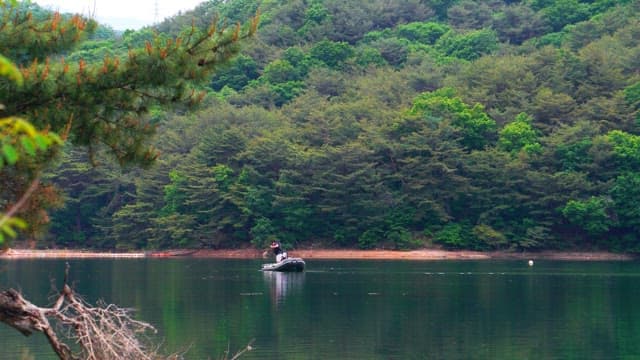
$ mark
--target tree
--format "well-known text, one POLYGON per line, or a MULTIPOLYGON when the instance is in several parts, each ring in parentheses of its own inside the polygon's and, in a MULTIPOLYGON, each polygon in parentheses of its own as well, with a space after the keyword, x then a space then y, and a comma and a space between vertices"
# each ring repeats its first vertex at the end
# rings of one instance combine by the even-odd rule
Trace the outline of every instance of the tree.
POLYGON ((259 76, 257 63, 252 58, 245 55, 240 55, 232 60, 229 65, 216 72, 211 82, 211 86, 214 90, 219 91, 224 87, 227 86, 235 90, 240 90, 246 86, 250 81, 258 78, 259 76))
MULTIPOLYGON (((591 235, 559 213, 572 200, 614 198, 612 189, 622 174, 638 173, 638 68, 637 5, 619 1, 612 9, 613 1, 577 2, 595 15, 552 34, 544 15, 559 2, 544 0, 483 2, 426 0, 373 0, 359 4, 330 0, 263 1, 264 23, 259 41, 251 42, 237 62, 219 68, 214 80, 204 81, 220 90, 205 99, 203 112, 163 112, 162 104, 153 104, 151 117, 140 120, 158 128, 157 147, 163 156, 144 172, 116 167, 102 157, 106 146, 92 146, 93 161, 103 164, 93 181, 82 172, 92 161, 62 165, 52 177, 64 183, 73 183, 79 194, 51 216, 60 226, 52 226, 50 240, 63 233, 97 247, 241 246, 264 241, 276 233, 286 242, 311 241, 365 247, 405 247, 438 233, 447 224, 459 225, 466 246, 480 249, 505 248, 586 246, 585 239, 609 246, 632 237, 633 228, 619 222, 604 234, 591 235), (142 241, 132 242, 130 234, 144 233, 142 241), (97 214, 88 219, 77 214, 97 214)), ((169 22, 171 35, 149 30, 125 33, 122 40, 101 36, 63 53, 71 69, 81 60, 104 62, 104 56, 127 58, 128 49, 179 36, 178 25, 201 24, 218 9, 238 9, 241 13, 257 3, 215 0, 169 22)), ((608 208, 616 222, 620 213, 628 213, 627 224, 633 217, 620 189, 608 208)), ((33 203, 55 200, 53 191, 33 203)), ((41 187, 33 195, 45 195, 41 187)))
POLYGON ((448 26, 444 24, 433 22, 414 22, 407 24, 399 25, 397 28, 397 33, 399 37, 402 37, 412 41, 416 41, 425 44, 432 45, 443 35, 450 30, 448 26))
POLYGON ((613 130, 608 133, 605 138, 607 142, 611 144, 613 149, 614 159, 616 161, 618 168, 622 170, 639 171, 640 169, 640 136, 627 133, 620 130, 613 130))
POLYGON ((332 68, 337 68, 354 54, 353 48, 347 42, 336 42, 325 40, 316 44, 310 51, 310 57, 319 61, 332 68))
POLYGON ((460 33, 450 30, 439 38, 436 42, 435 47, 445 55, 471 61, 476 59, 485 54, 488 54, 498 49, 498 39, 495 31, 487 29, 483 29, 460 33))
POLYGON ((275 60, 266 66, 262 76, 262 80, 271 84, 282 84, 287 82, 300 80, 299 74, 297 75, 293 66, 286 60, 275 60))
POLYGON ((629 86, 624 89, 624 96, 627 103, 635 109, 640 109, 640 81, 629 86))
POLYGON ((558 93, 549 88, 543 87, 535 94, 533 106, 533 115, 537 120, 537 125, 543 128, 543 132, 549 133, 561 123, 568 123, 567 115, 575 108, 575 100, 569 95, 562 93, 558 93))
POLYGON ((492 10, 487 3, 489 2, 481 2, 465 0, 462 0, 450 7, 447 11, 448 22, 455 28, 469 30, 485 28, 489 21, 490 23, 492 10))
POLYGON ((108 149, 121 165, 135 164, 144 166, 153 162, 158 154, 148 143, 156 128, 144 117, 152 106, 186 106, 197 103, 204 95, 193 84, 207 79, 215 68, 239 51, 239 41, 254 34, 258 21, 256 16, 247 26, 220 27, 213 23, 208 29, 187 28, 177 38, 155 33, 141 48, 132 48, 123 56, 105 56, 100 62, 92 63, 81 58, 77 63, 69 63, 60 54, 70 50, 96 28, 96 22, 77 16, 63 16, 56 12, 42 20, 12 3, 2 1, 0 5, 3 15, 0 21, 0 49, 8 59, 3 61, 3 69, 11 69, 7 64, 12 61, 18 64, 20 70, 7 70, 2 72, 12 77, 0 79, 0 98, 8 100, 0 111, 0 118, 12 119, 4 124, 3 135, 3 152, 8 164, 0 169, 1 206, 6 209, 20 203, 21 196, 29 190, 33 204, 32 208, 24 207, 17 212, 23 216, 40 213, 43 209, 35 204, 51 202, 43 198, 51 193, 37 181, 43 168, 49 164, 52 156, 33 156, 30 161, 16 164, 19 155, 14 144, 19 141, 26 153, 32 155, 37 148, 44 149, 58 141, 54 134, 61 134, 70 144, 87 148, 92 157, 100 149, 108 149), (20 117, 28 118, 33 127, 15 119, 20 117), (43 129, 40 134, 34 129, 43 129))
POLYGON ((446 19, 447 15, 447 11, 449 7, 457 2, 456 0, 428 0, 423 3, 426 3, 430 8, 434 10, 437 16, 440 20, 442 20, 446 19))
POLYGON ((456 96, 454 88, 443 88, 436 91, 419 95, 415 100, 409 114, 421 114, 427 121, 438 122, 445 120, 449 120, 453 126, 459 129, 461 133, 460 143, 470 150, 481 149, 489 143, 494 135, 496 125, 494 120, 489 117, 484 111, 484 107, 480 104, 476 104, 473 106, 466 105, 461 98, 456 96))
POLYGON ((589 17, 589 5, 577 0, 560 0, 551 2, 550 6, 544 8, 542 12, 547 22, 552 28, 555 31, 560 31, 565 25, 574 23, 585 20, 589 17))
POLYGON ((592 197, 584 201, 574 200, 570 200, 561 210, 562 215, 566 218, 573 224, 583 229, 590 235, 599 235, 607 232, 614 223, 611 217, 608 213, 608 208, 611 202, 601 198, 592 197))
MULTIPOLYGON (((21 166, 36 161, 37 157, 48 159, 55 148, 63 143, 57 134, 46 131, 38 131, 30 122, 15 116, 0 118, 0 174, 5 172, 12 173, 21 166)), ((29 198, 39 185, 39 179, 35 177, 24 192, 20 194, 9 188, 0 188, 0 206, 7 209, 7 213, 0 212, 0 246, 5 247, 6 236, 13 237, 17 235, 16 228, 25 229, 28 223, 13 216, 24 208, 29 206, 29 198), (15 203, 8 203, 5 197, 17 197, 15 203)), ((15 83, 19 86, 23 85, 24 79, 20 71, 4 56, 0 55, 0 75, 15 83)), ((0 109, 4 108, 4 104, 0 104, 0 109)), ((1 1, 0 5, 5 5, 1 1)))
POLYGON ((640 226, 640 210, 635 205, 640 197, 640 192, 637 187, 640 183, 640 173, 632 172, 622 174, 616 178, 613 187, 611 188, 610 193, 614 201, 617 212, 623 225, 636 227, 640 226))
POLYGON ((57 209, 51 213, 51 222, 44 240, 53 246, 78 247, 92 247, 98 245, 99 230, 96 224, 108 220, 113 213, 125 204, 130 203, 132 195, 135 191, 132 176, 127 176, 127 172, 123 172, 116 164, 107 157, 99 157, 101 166, 92 166, 86 152, 66 145, 58 159, 59 165, 46 173, 45 180, 54 184, 65 191, 64 203, 57 209))
POLYGON ((500 12, 493 15, 492 22, 492 26, 496 31, 499 38, 503 41, 507 41, 513 44, 520 44, 529 39, 540 35, 544 33, 545 29, 544 19, 541 14, 534 11, 527 5, 522 3, 518 3, 508 5, 500 12))
POLYGON ((508 122, 513 120, 519 113, 524 112, 530 113, 531 94, 536 91, 538 84, 544 76, 544 72, 537 69, 535 59, 527 56, 503 55, 505 56, 489 55, 480 58, 464 66, 456 80, 457 84, 454 86, 463 97, 482 104, 486 107, 488 113, 499 125, 503 126, 508 122))
MULTIPOLYGON (((15 173, 12 168, 17 168, 24 163, 29 164, 38 156, 37 152, 51 152, 63 142, 56 134, 36 130, 28 121, 15 117, 8 118, 0 118, 0 143, 1 147, 0 160, 0 174, 8 174, 15 173)), ((26 208, 33 208, 30 198, 40 185, 38 177, 34 177, 26 190, 20 194, 10 188, 0 188, 0 205, 8 210, 4 213, 0 212, 0 244, 4 249, 7 236, 11 238, 17 236, 16 229, 23 229, 27 228, 27 222, 14 216, 26 208), (18 196, 12 204, 3 198, 18 196)), ((7 71, 1 63, 0 72, 7 71)), ((17 74, 10 70, 9 74, 17 74)))
POLYGON ((513 122, 508 124, 499 132, 498 147, 506 151, 516 153, 521 150, 523 150, 528 153, 540 152, 540 145, 537 141, 537 132, 531 127, 532 118, 524 113, 520 113, 513 122))
POLYGON ((629 86, 624 89, 624 94, 625 100, 630 107, 635 111, 635 119, 636 123, 640 123, 640 82, 637 82, 629 86))
POLYGON ((406 41, 400 39, 394 38, 386 38, 374 42, 370 45, 378 50, 380 55, 390 66, 399 67, 405 63, 408 55, 408 51, 406 41))

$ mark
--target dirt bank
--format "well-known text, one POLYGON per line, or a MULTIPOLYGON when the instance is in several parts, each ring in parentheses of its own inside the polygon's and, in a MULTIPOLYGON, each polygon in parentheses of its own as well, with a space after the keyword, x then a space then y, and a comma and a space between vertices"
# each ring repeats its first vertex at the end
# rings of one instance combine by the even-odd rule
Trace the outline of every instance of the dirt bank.
MULTIPOLYGON (((288 250, 289 257, 300 257, 306 259, 398 259, 425 260, 450 259, 490 259, 489 255, 478 252, 466 251, 449 251, 430 249, 407 251, 377 250, 322 249, 298 249, 298 250, 288 250)), ((213 257, 236 258, 256 258, 265 257, 264 252, 257 250, 201 250, 192 255, 198 257, 213 257)), ((266 257, 270 256, 267 252, 266 257)))
MULTIPOLYGON (((563 252, 553 251, 531 252, 488 252, 466 251, 450 251, 438 249, 424 249, 408 251, 380 250, 316 249, 289 250, 289 257, 300 257, 306 259, 366 259, 431 260, 473 260, 506 259, 539 259, 562 260, 601 260, 633 260, 637 258, 627 254, 618 254, 606 252, 563 252)), ((263 252, 256 250, 250 249, 248 250, 200 250, 191 255, 195 257, 230 258, 258 258, 263 257, 263 252)))
POLYGON ((142 258, 146 256, 146 254, 142 252, 113 253, 107 252, 98 252, 82 250, 39 250, 17 249, 8 249, 1 253, 0 254, 0 259, 29 259, 50 258, 54 259, 59 258, 142 258))
MULTIPOLYGON (((289 251, 289 257, 301 257, 305 259, 372 259, 425 260, 478 260, 501 259, 534 259, 594 261, 615 260, 633 260, 638 258, 632 255, 603 252, 563 252, 553 251, 531 252, 486 252, 464 251, 449 251, 437 249, 424 249, 408 251, 376 250, 297 249, 289 251)), ((269 253, 254 249, 206 250, 175 250, 152 252, 130 252, 122 253, 100 252, 77 250, 39 250, 9 249, 5 254, 0 254, 0 259, 73 258, 137 258, 152 257, 156 258, 175 257, 220 258, 228 258, 245 259, 269 257, 269 253)))

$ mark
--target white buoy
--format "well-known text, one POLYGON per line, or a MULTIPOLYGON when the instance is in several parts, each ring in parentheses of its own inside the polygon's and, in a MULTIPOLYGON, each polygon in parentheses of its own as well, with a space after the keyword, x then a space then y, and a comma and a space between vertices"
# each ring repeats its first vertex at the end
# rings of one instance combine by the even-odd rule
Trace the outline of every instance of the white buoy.
POLYGON ((534 264, 533 260, 529 260, 528 263, 529 266, 533 266, 534 264))

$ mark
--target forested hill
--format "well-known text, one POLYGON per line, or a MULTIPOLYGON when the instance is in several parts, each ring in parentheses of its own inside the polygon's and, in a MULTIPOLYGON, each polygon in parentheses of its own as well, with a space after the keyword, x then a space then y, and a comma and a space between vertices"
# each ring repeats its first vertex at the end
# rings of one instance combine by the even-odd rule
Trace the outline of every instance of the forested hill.
MULTIPOLYGON (((154 110, 151 119, 160 126, 155 140, 162 155, 150 169, 121 169, 105 159, 92 168, 84 153, 70 149, 50 176, 67 195, 65 205, 51 213, 51 226, 41 241, 54 246, 117 248, 149 248, 262 246, 277 238, 288 247, 306 245, 367 248, 380 247, 400 249, 433 245, 470 249, 602 249, 631 252, 640 250, 640 1, 518 0, 471 1, 467 0, 213 0, 156 26, 159 32, 173 35, 185 26, 210 20, 216 14, 230 23, 245 21, 260 9, 261 24, 257 35, 227 67, 220 68, 210 83, 210 94, 197 112, 177 114, 154 110)), ((74 55, 90 58, 112 50, 113 38, 89 42, 74 55)), ((153 29, 125 33, 120 41, 143 41, 153 29)))

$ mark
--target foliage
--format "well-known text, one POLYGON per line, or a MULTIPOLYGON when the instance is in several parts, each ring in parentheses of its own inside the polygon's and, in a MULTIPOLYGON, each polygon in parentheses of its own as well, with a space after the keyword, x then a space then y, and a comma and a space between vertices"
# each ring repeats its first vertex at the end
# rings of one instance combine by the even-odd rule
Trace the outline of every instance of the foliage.
MULTIPOLYGON (((263 246, 275 237, 289 246, 312 245, 407 249, 432 243, 452 248, 491 249, 605 249, 619 251, 638 251, 637 175, 640 170, 638 87, 638 2, 551 0, 523 2, 423 1, 255 1, 212 1, 150 29, 124 34, 122 39, 102 38, 80 43, 77 52, 65 47, 71 72, 80 66, 75 61, 119 56, 125 44, 163 44, 179 36, 183 25, 202 24, 216 13, 244 23, 260 3, 263 26, 235 60, 200 77, 209 87, 198 112, 187 114, 184 107, 164 112, 163 101, 150 102, 154 120, 135 115, 141 126, 148 123, 159 135, 152 144, 163 155, 146 171, 119 168, 106 160, 107 149, 97 143, 86 143, 103 169, 89 171, 91 160, 69 151, 50 177, 69 190, 67 205, 51 214, 56 223, 46 238, 51 245, 72 243, 110 248, 221 247, 263 246)), ((83 128, 104 138, 103 128, 73 117, 69 140, 79 145, 83 128)), ((68 113, 51 129, 57 131, 69 123, 68 113)), ((148 150, 149 138, 145 136, 139 147, 148 150)), ((118 139, 138 141, 116 131, 118 139)))
POLYGON ((408 24, 400 25, 397 28, 397 35, 412 41, 416 41, 423 44, 433 45, 440 37, 449 31, 449 28, 444 24, 433 22, 416 22, 408 24))
POLYGON ((223 68, 216 72, 211 82, 211 88, 219 92, 223 87, 227 86, 235 90, 240 90, 249 84, 253 80, 257 79, 259 76, 257 64, 253 59, 245 55, 240 55, 230 61, 227 67, 223 68))
POLYGON ((436 42, 435 47, 445 55, 465 60, 474 60, 485 54, 489 54, 498 49, 498 38, 493 30, 477 30, 466 33, 458 33, 454 31, 450 31, 441 36, 436 42))
MULTIPOLYGON (((28 159, 36 157, 38 152, 45 152, 61 144, 62 140, 56 134, 45 131, 39 131, 29 122, 20 118, 12 116, 0 119, 0 172, 6 167, 12 168, 28 159)), ((0 213, 0 246, 5 242, 7 237, 12 238, 17 236, 16 229, 26 229, 27 223, 23 220, 13 216, 27 199, 31 191, 27 191, 16 203, 11 206, 6 214, 0 213)), ((23 75, 12 62, 0 54, 0 75, 12 81, 18 86, 22 86, 24 82, 23 75)), ((0 109, 4 109, 4 105, 0 104, 0 109)), ((16 6, 15 1, 11 6, 16 6)), ((33 189, 35 184, 28 189, 33 189)), ((4 2, 0 4, 4 7, 4 2)))
POLYGON ((625 169, 636 170, 640 169, 640 136, 631 134, 618 130, 614 130, 609 132, 606 137, 607 141, 611 143, 614 157, 618 162, 620 168, 625 169))
MULTIPOLYGON (((38 131, 27 121, 19 118, 11 117, 0 119, 0 174, 3 170, 8 171, 30 161, 38 156, 38 153, 49 152, 62 144, 60 137, 54 133, 43 131, 38 131)), ((31 185, 16 203, 11 205, 6 214, 0 213, 0 244, 4 243, 7 237, 13 238, 17 236, 16 229, 26 230, 27 224, 24 220, 12 216, 22 207, 37 185, 37 180, 34 180, 31 185)))
POLYGON ((445 226, 435 234, 434 238, 434 242, 442 244, 448 248, 455 249, 468 248, 472 247, 472 242, 468 229, 461 224, 456 223, 452 223, 445 226))
POLYGON ((535 12, 531 7, 524 3, 513 3, 508 5, 501 11, 492 15, 492 26, 495 30, 500 40, 519 45, 528 40, 544 34, 546 26, 543 14, 535 12))
POLYGON ((277 232, 271 221, 265 218, 257 218, 255 225, 251 229, 252 241, 253 245, 259 248, 264 248, 270 244, 278 238, 277 232))
POLYGON ((353 56, 353 50, 346 42, 334 42, 326 40, 318 42, 311 50, 309 54, 311 58, 319 61, 332 68, 337 67, 348 59, 353 56))
POLYGON ((69 52, 90 33, 96 29, 96 22, 81 17, 46 12, 42 15, 34 16, 29 6, 15 3, 1 2, 0 7, 0 49, 5 57, 0 58, 0 71, 5 77, 0 80, 0 97, 6 101, 0 109, 1 144, 0 171, 0 205, 9 211, 1 219, 3 241, 5 234, 13 235, 15 226, 23 227, 24 223, 11 217, 15 212, 22 213, 32 228, 30 236, 34 235, 48 218, 44 210, 57 202, 53 187, 39 182, 43 169, 52 162, 55 148, 63 143, 57 132, 73 145, 87 147, 92 158, 103 149, 108 149, 121 165, 135 164, 147 166, 158 156, 148 140, 155 130, 145 116, 151 107, 178 104, 190 105, 197 103, 205 94, 197 91, 193 84, 208 77, 213 69, 238 51, 238 42, 254 33, 257 26, 257 18, 244 28, 239 25, 232 28, 212 26, 208 29, 186 28, 181 35, 173 37, 147 32, 142 40, 131 42, 132 34, 125 34, 123 51, 115 56, 103 51, 104 43, 94 44, 86 43, 83 51, 90 55, 96 53, 106 54, 101 59, 79 57, 77 61, 67 62, 63 55, 69 52), (143 41, 141 47, 134 48, 143 41))
POLYGON ((608 207, 610 206, 605 199, 592 197, 587 200, 583 201, 570 200, 561 211, 562 215, 568 219, 571 223, 580 227, 586 231, 589 235, 596 235, 606 233, 613 224, 613 222, 608 213, 608 207))
POLYGON ((473 227, 473 233, 474 237, 478 239, 479 243, 484 244, 487 248, 492 249, 498 249, 506 247, 509 243, 505 235, 497 231, 491 227, 484 224, 480 224, 473 227))
POLYGON ((558 0, 552 2, 549 6, 544 8, 542 11, 546 20, 553 30, 558 31, 562 29, 565 25, 574 23, 585 20, 589 17, 590 13, 589 5, 577 0, 558 0))
POLYGON ((451 88, 444 88, 434 92, 421 94, 414 101, 409 114, 415 114, 422 113, 422 117, 429 121, 433 121, 437 122, 449 120, 453 127, 460 129, 461 135, 460 143, 470 150, 483 148, 491 138, 495 130, 496 123, 485 113, 482 104, 476 104, 472 107, 465 104, 461 98, 455 96, 455 90, 451 88))
POLYGON ((13 63, 4 56, 0 55, 0 76, 6 77, 10 80, 14 81, 17 85, 22 86, 23 82, 23 78, 22 75, 13 63))
POLYGON ((638 82, 634 84, 629 86, 624 89, 624 94, 626 102, 631 106, 638 108, 640 107, 640 82, 638 82))
POLYGON ((530 154, 540 152, 541 146, 537 141, 538 135, 531 125, 532 119, 531 117, 524 113, 520 113, 514 121, 504 126, 504 128, 499 132, 498 147, 504 151, 515 152, 522 150, 530 154))
POLYGON ((19 118, 10 117, 0 120, 0 133, 2 137, 0 139, 2 154, 0 154, 0 169, 5 165, 10 166, 14 165, 22 158, 26 156, 31 157, 35 157, 37 151, 45 151, 51 147, 62 144, 60 137, 54 133, 44 132, 37 131, 29 122, 19 118))
POLYGON ((629 229, 632 233, 637 231, 640 227, 640 213, 637 206, 637 201, 640 200, 640 192, 637 186, 640 185, 640 174, 634 172, 632 173, 624 173, 617 177, 609 192, 614 204, 614 209, 621 227, 629 229))

